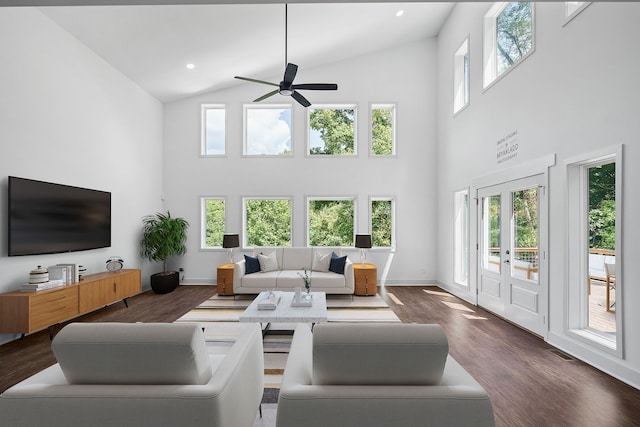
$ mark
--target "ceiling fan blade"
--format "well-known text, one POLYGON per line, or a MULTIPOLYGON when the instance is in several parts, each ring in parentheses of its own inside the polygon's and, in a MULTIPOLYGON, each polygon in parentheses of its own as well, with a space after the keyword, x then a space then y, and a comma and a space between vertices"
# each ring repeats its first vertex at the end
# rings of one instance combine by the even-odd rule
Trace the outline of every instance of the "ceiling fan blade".
POLYGON ((311 103, 302 95, 298 92, 294 91, 291 95, 292 97, 304 107, 308 107, 311 106, 311 103))
POLYGON ((237 76, 234 76, 234 78, 251 82, 265 84, 275 86, 279 86, 278 84, 261 80, 237 76))
POLYGON ((254 100, 253 102, 259 102, 276 94, 279 92, 279 88, 275 90, 270 92, 254 100))
POLYGON ((293 85, 293 89, 298 90, 298 89, 307 90, 337 90, 338 88, 337 84, 319 83, 310 83, 308 84, 299 84, 293 85))
POLYGON ((286 86, 291 85, 296 75, 298 68, 297 64, 288 63, 284 74, 283 82, 286 86))

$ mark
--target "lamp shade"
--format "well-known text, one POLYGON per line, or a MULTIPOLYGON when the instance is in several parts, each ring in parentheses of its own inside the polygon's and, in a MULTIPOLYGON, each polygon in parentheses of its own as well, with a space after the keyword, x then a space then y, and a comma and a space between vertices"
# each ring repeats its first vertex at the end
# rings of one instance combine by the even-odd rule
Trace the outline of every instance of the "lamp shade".
POLYGON ((355 239, 355 247, 358 248, 371 248, 372 246, 372 242, 371 235, 367 234, 356 234, 355 239))
POLYGON ((223 236, 223 240, 222 247, 225 248, 234 248, 239 247, 239 235, 237 234, 224 234, 223 236))

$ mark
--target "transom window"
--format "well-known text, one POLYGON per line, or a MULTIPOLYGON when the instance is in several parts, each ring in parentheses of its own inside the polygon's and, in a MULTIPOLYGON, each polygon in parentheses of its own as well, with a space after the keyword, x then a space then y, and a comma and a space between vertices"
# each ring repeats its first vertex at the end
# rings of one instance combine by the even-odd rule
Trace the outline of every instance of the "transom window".
POLYGON ((201 200, 201 248, 205 249, 212 248, 222 248, 222 243, 223 235, 225 231, 225 199, 222 197, 203 197, 201 200))
POLYGON ((225 155, 225 124, 226 110, 224 105, 203 104, 201 108, 201 125, 202 129, 201 136, 201 154, 207 156, 218 156, 225 155))
POLYGON ((292 242, 292 204, 291 199, 283 197, 281 198, 244 198, 244 226, 245 247, 268 246, 291 246, 292 242))
POLYGON ((355 198, 308 198, 307 205, 307 227, 308 231, 307 242, 307 246, 354 246, 355 214, 355 198))
POLYGON ((308 109, 308 122, 309 126, 308 143, 308 155, 355 155, 356 131, 356 109, 354 105, 342 105, 340 106, 319 106, 308 109))
POLYGON ((292 155, 291 129, 291 116, 292 110, 291 105, 263 105, 259 106, 251 105, 246 105, 244 109, 245 111, 245 135, 244 154, 248 156, 288 156, 292 155))
POLYGON ((519 63, 533 51, 534 45, 533 2, 497 2, 491 7, 484 18, 484 87, 486 88, 490 85, 499 77, 519 63))
POLYGON ((395 155, 395 105, 391 104, 371 104, 371 119, 370 123, 371 129, 371 154, 375 156, 388 156, 395 155))

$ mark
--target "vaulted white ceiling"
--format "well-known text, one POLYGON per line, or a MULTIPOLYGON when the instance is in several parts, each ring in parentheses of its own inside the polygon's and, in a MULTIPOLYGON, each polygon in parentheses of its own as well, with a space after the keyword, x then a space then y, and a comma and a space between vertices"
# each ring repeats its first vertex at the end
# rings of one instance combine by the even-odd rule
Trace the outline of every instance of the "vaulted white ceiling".
MULTIPOLYGON (((285 4, 262 4, 147 5, 127 6, 57 6, 39 8, 43 13, 136 83, 161 101, 166 102, 243 83, 232 78, 237 75, 267 80, 281 79, 285 64, 285 4), (194 64, 194 69, 187 69, 186 64, 194 64)), ((437 35, 452 8, 454 3, 415 2, 357 3, 297 3, 288 5, 288 60, 299 65, 299 82, 304 79, 304 70, 437 35), (405 11, 401 16, 395 16, 399 10, 405 11)))

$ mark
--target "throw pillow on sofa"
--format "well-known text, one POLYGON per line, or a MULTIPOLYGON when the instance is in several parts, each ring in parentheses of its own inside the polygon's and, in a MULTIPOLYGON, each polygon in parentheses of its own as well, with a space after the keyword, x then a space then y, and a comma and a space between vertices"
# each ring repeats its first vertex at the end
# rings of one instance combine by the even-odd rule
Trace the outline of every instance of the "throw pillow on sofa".
POLYGON ((344 271, 346 263, 347 256, 338 257, 335 253, 336 252, 332 252, 330 264, 329 271, 339 274, 344 274, 344 271))
POLYGON ((279 269, 277 259, 276 252, 272 252, 272 253, 268 255, 258 254, 258 258, 260 266, 260 271, 263 272, 277 271, 279 269))
POLYGON ((330 267, 331 259, 334 252, 330 252, 323 254, 316 252, 315 251, 314 256, 312 263, 312 271, 324 272, 328 272, 330 267))
POLYGON ((246 266, 245 274, 250 274, 258 272, 260 272, 260 265, 258 257, 255 257, 244 255, 246 266))

